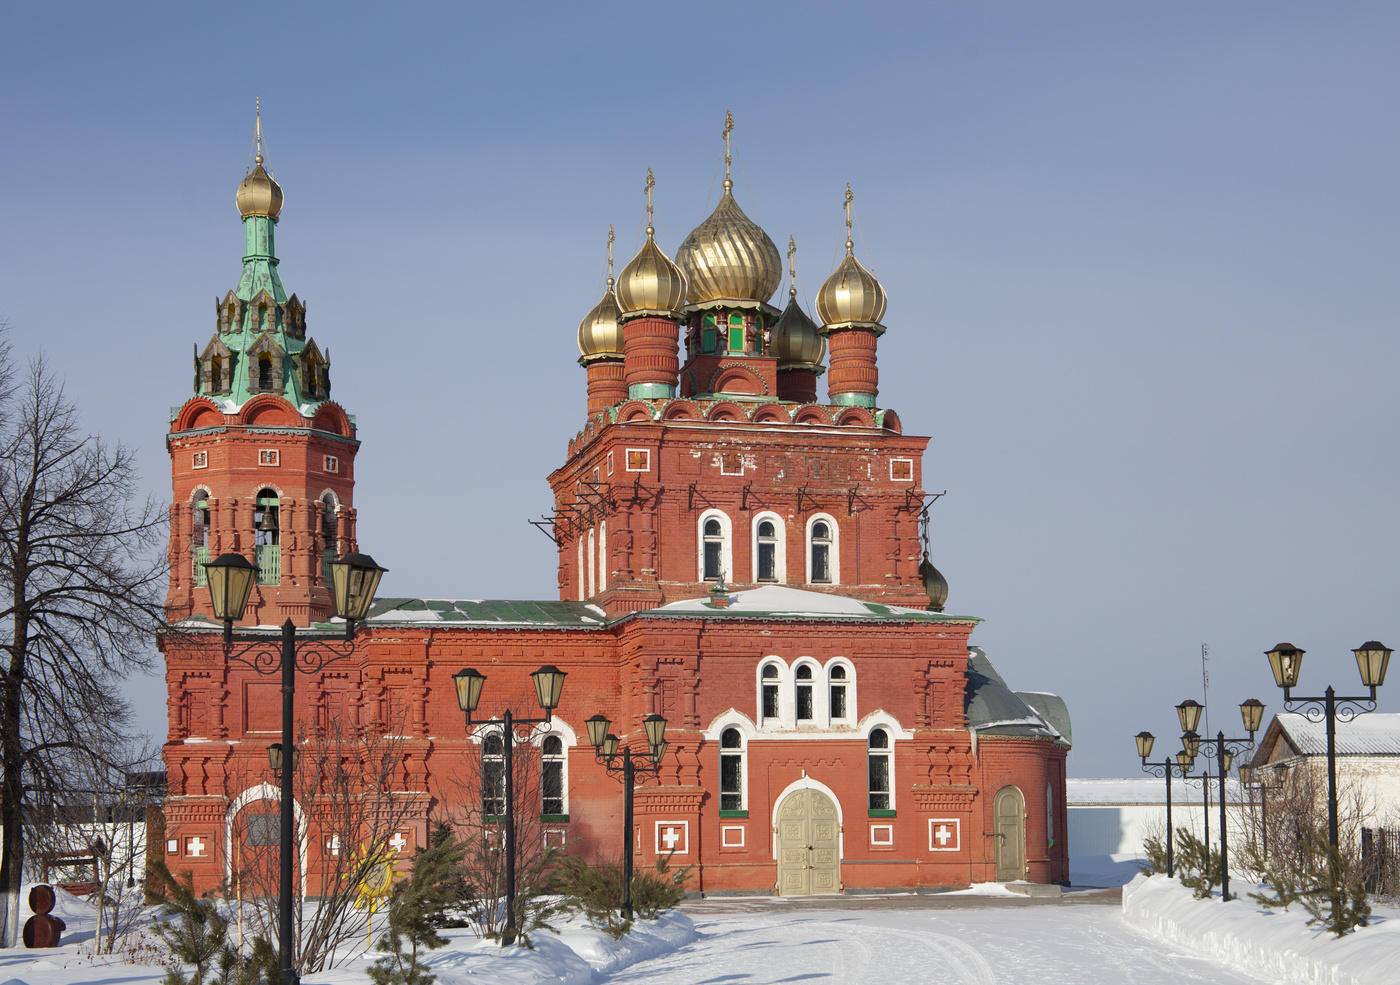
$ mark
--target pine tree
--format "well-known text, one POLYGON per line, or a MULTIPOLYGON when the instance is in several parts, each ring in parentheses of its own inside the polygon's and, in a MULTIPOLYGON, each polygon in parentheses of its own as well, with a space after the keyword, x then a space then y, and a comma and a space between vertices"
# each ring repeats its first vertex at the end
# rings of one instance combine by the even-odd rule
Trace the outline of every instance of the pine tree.
POLYGON ((384 954, 368 971, 371 981, 378 985, 431 985, 436 980, 420 959, 420 952, 440 948, 449 942, 437 932, 445 923, 445 910, 455 899, 454 887, 462 878, 461 866, 469 844, 457 841, 449 826, 441 825, 434 832, 431 846, 415 855, 410 876, 396 885, 388 907, 386 929, 375 948, 384 954))
POLYGON ((228 940, 228 920, 220 913, 214 901, 198 897, 193 890, 192 873, 186 872, 182 881, 174 877, 161 858, 152 858, 150 869, 156 883, 155 890, 162 899, 162 919, 156 923, 155 930, 179 962, 194 967, 189 974, 177 967, 167 968, 164 985, 243 985, 259 985, 264 981, 275 982, 278 976, 277 955, 271 945, 261 936, 255 938, 251 954, 244 956, 228 940))

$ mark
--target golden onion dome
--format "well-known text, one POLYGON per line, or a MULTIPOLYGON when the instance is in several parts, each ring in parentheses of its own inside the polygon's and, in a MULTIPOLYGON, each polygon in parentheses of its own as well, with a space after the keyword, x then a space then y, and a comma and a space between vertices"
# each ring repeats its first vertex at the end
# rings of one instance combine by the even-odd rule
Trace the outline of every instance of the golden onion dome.
POLYGON ((613 278, 608 277, 607 290, 603 297, 583 319, 579 327, 578 344, 584 363, 606 357, 621 357, 624 351, 623 336, 619 323, 620 311, 615 292, 613 278))
POLYGON ((616 289, 617 302, 622 318, 655 315, 671 318, 677 318, 686 298, 686 279, 684 274, 654 242, 654 227, 649 224, 646 229, 647 239, 635 257, 624 267, 619 276, 616 289))
POLYGON ((794 364, 819 365, 824 359, 826 344, 817 326, 806 314, 797 301, 795 288, 791 288, 789 302, 774 325, 771 337, 770 354, 776 357, 780 369, 794 364))
POLYGON ((767 302, 781 282, 783 270, 778 250, 768 234, 744 213, 732 195, 732 181, 726 176, 722 197, 714 212, 690 233, 677 252, 677 261, 687 277, 689 286, 688 303, 695 305, 714 301, 767 302))
POLYGON ((255 166, 240 183, 236 195, 236 204, 244 220, 253 216, 265 216, 276 220, 283 206, 284 197, 281 187, 264 168, 261 153, 255 157, 255 166))
POLYGON ((878 280, 864 268, 854 256, 852 239, 846 241, 846 255, 839 266, 826 280, 817 294, 816 307, 824 333, 836 328, 851 327, 871 327, 883 331, 881 320, 886 309, 887 297, 878 280))

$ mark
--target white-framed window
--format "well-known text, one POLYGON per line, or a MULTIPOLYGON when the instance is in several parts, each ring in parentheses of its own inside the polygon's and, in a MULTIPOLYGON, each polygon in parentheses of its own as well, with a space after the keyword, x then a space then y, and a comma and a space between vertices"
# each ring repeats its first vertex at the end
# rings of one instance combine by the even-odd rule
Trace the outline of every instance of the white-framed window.
POLYGON ((784 583, 786 579, 785 527, 782 517, 773 512, 761 512, 754 516, 751 526, 752 535, 751 556, 753 560, 753 581, 757 583, 784 583))
POLYGON ((598 588, 600 592, 606 590, 608 584, 609 568, 609 562, 607 550, 607 530, 606 519, 599 523, 598 548, 598 563, 597 572, 598 588))
POLYGON ((744 811, 746 802, 745 795, 745 741, 742 733, 738 728, 730 727, 722 730, 720 744, 720 811, 744 811))
POLYGON ((799 725, 812 723, 816 716, 814 688, 814 669, 811 663, 804 662, 797 665, 794 675, 794 698, 795 718, 799 725))
POLYGON ((280 452, 276 449, 261 449, 259 452, 259 465, 266 467, 278 467, 280 463, 280 452))
POLYGON ((540 769, 541 815, 557 818, 568 815, 567 790, 567 756, 563 740, 558 734, 545 734, 540 741, 541 764, 540 769))
POLYGON ((780 723, 780 698, 782 671, 777 663, 770 661, 763 665, 760 672, 760 724, 772 726, 780 723))
POLYGON ((711 509, 702 513, 698 522, 699 547, 698 556, 699 581, 717 581, 721 576, 732 577, 733 566, 732 557, 731 524, 728 515, 718 510, 711 509))
POLYGON ((854 705, 854 677, 852 669, 845 664, 834 662, 827 667, 828 690, 828 711, 830 722, 849 722, 855 718, 854 705))
POLYGON ((323 458, 323 471, 327 473, 338 473, 339 469, 338 457, 326 454, 323 458))
POLYGON ((588 596, 591 597, 596 594, 596 585, 595 576, 597 556, 596 543, 596 531, 593 527, 587 531, 587 586, 588 596))
POLYGON ((606 458, 606 474, 611 477, 614 473, 614 452, 608 451, 606 458))
POLYGON ((840 584, 839 528, 834 518, 824 512, 812 516, 807 523, 807 549, 806 554, 808 584, 840 584))
POLYGON ((903 458, 898 458, 890 460, 890 477, 893 482, 914 482, 914 466, 913 459, 903 458))
POLYGON ((650 450, 627 448, 626 453, 626 472, 650 472, 650 450))
POLYGON ((585 601, 587 597, 587 577, 585 563, 585 539, 582 535, 577 540, 577 565, 576 572, 578 588, 578 601, 585 601))
POLYGON ((505 814, 505 791, 504 752, 503 739, 499 730, 493 730, 485 736, 481 744, 481 777, 482 781, 481 802, 482 815, 499 817, 505 814))
POLYGON ((199 451, 192 454, 192 469, 203 469, 207 468, 207 451, 199 451))
POLYGON ((891 740, 888 732, 883 728, 874 728, 868 736, 868 785, 870 810, 893 810, 892 788, 891 740))

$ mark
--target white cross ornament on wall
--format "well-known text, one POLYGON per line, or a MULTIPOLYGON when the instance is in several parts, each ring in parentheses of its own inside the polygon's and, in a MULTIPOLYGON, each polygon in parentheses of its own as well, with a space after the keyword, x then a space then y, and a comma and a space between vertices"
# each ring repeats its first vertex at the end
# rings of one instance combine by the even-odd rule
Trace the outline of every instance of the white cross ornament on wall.
POLYGON ((401 854, 403 849, 408 843, 401 833, 396 832, 393 838, 390 839, 389 844, 395 848, 396 854, 401 854))
POLYGON ((206 846, 200 837, 196 836, 189 839, 187 843, 187 854, 192 857, 199 857, 203 855, 206 846))
POLYGON ((935 837, 941 847, 946 847, 947 843, 952 837, 947 825, 939 825, 935 837))
POLYGON ((681 836, 675 827, 667 827, 663 835, 662 839, 665 845, 668 850, 674 849, 676 844, 681 840, 681 836))

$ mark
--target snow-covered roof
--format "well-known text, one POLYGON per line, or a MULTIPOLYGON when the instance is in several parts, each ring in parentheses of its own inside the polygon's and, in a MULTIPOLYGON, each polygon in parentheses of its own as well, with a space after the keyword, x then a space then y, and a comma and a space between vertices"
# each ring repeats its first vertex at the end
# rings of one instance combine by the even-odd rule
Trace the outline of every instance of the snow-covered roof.
MULTIPOLYGON (((1370 756, 1400 755, 1400 713, 1372 713, 1360 715, 1350 721, 1336 721, 1336 750, 1339 755, 1370 756)), ((1275 716, 1275 720, 1289 742, 1304 756, 1325 756, 1327 747, 1325 722, 1310 722, 1305 715, 1297 713, 1282 713, 1275 716)), ((1273 722, 1266 737, 1273 732, 1273 722)))
POLYGON ((608 620, 606 613, 598 606, 581 602, 505 600, 461 600, 394 598, 376 598, 367 621, 371 625, 414 623, 423 624, 445 624, 467 626, 549 628, 601 628, 608 620))
POLYGON ((980 647, 969 647, 969 657, 966 674, 965 709, 969 727, 981 735, 1012 735, 1048 738, 1066 746, 1070 745, 1068 730, 1069 717, 1067 708, 1058 696, 1044 693, 1019 694, 1010 690, 980 647), (1054 709, 1054 715, 1043 714, 1026 698, 1031 698, 1036 705, 1054 709), (1052 722, 1053 718, 1060 718, 1064 726, 1063 732, 1052 722))
MULTIPOLYGON (((1070 778, 1066 780, 1067 804, 1074 806, 1114 806, 1166 804, 1166 779, 1145 776, 1141 778, 1070 778)), ((1202 798, 1198 776, 1190 787, 1185 787, 1179 776, 1174 776, 1172 782, 1172 798, 1175 805, 1186 803, 1200 804, 1202 798)), ((1242 795, 1242 789, 1235 779, 1227 779, 1227 803, 1237 803, 1242 795)), ((1211 803, 1217 804, 1218 779, 1211 778, 1211 803)))
POLYGON ((755 589, 730 592, 728 606, 716 607, 708 597, 677 601, 657 608, 636 613, 640 616, 691 616, 703 613, 706 617, 721 616, 832 619, 868 619, 937 622, 958 621, 981 621, 969 616, 958 616, 918 609, 868 602, 843 596, 802 590, 776 585, 770 585, 755 589))

